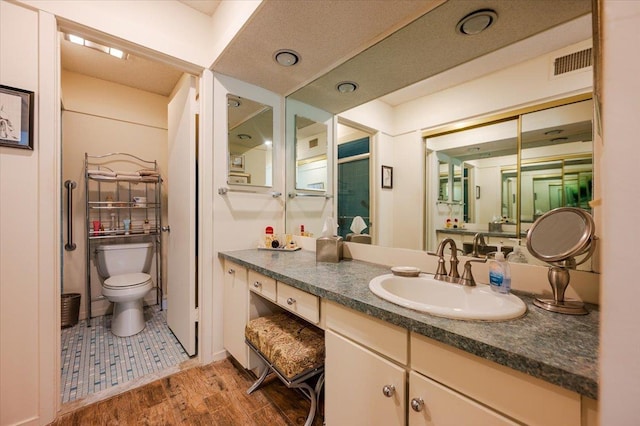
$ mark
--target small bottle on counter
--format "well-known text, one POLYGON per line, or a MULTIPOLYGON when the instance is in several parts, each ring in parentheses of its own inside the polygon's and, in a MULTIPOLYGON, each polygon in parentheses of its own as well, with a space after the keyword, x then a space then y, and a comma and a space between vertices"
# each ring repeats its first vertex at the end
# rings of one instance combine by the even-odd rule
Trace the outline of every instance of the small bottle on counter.
POLYGON ((501 246, 498 245, 495 260, 490 261, 489 270, 489 282, 491 289, 503 294, 507 294, 510 292, 511 284, 511 280, 510 267, 504 256, 501 246))

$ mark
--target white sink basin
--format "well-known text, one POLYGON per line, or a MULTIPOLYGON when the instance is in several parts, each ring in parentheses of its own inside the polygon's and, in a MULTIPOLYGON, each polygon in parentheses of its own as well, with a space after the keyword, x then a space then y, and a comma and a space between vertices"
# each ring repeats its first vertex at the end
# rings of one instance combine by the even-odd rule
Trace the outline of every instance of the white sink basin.
POLYGON ((505 295, 492 291, 488 285, 478 284, 472 287, 435 280, 431 274, 421 274, 417 277, 403 277, 390 274, 386 274, 373 278, 369 284, 370 290, 379 297, 404 307, 438 316, 454 319, 479 320, 505 320, 520 317, 526 312, 526 304, 516 296, 512 294, 505 295))

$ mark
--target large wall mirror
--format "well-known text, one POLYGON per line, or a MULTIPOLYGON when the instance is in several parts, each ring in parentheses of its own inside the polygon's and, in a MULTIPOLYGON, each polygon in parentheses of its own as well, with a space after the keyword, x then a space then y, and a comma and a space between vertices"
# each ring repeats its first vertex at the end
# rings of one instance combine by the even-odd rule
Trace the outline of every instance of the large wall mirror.
POLYGON ((228 184, 265 187, 271 187, 273 183, 273 107, 228 93, 227 98, 228 122, 228 184))
MULTIPOLYGON (((448 1, 295 93, 287 98, 286 138, 289 151, 287 161, 287 192, 303 192, 294 181, 297 163, 292 154, 295 117, 290 111, 290 105, 296 102, 334 113, 338 123, 342 120, 371 130, 371 174, 370 215, 375 217, 374 244, 413 249, 431 249, 436 237, 436 229, 444 227, 448 217, 485 227, 494 220, 507 222, 504 228, 520 238, 535 217, 553 205, 568 205, 574 197, 580 205, 587 205, 593 175, 587 169, 590 155, 581 155, 590 149, 590 142, 566 142, 566 153, 559 146, 566 134, 554 137, 559 153, 541 153, 543 142, 529 142, 528 121, 537 121, 535 108, 478 125, 477 118, 592 91, 593 75, 590 65, 556 77, 553 66, 555 59, 580 53, 591 58, 591 0, 552 1, 544 9, 534 2, 517 0, 510 2, 474 0, 469 2, 448 1), (499 16, 495 27, 472 37, 463 37, 455 31, 457 21, 471 11, 488 7, 495 8, 499 16), (424 129, 443 129, 446 125, 453 131, 464 127, 470 141, 449 140, 434 141, 442 132, 426 134, 424 129), (393 188, 382 188, 380 184, 381 165, 393 167, 393 188), (359 86, 355 92, 345 93, 336 90, 340 81, 355 81, 359 86), (425 158, 421 135, 430 137, 425 146, 433 154, 425 158), (405 65, 398 73, 397 64, 401 62, 405 65), (469 120, 476 123, 474 128, 469 128, 469 120), (399 55, 399 62, 388 59, 399 55), (581 151, 567 152, 579 146, 581 151), (484 130, 494 135, 480 135, 484 130), (546 166, 544 174, 537 171, 546 166)), ((329 144, 328 167, 334 167, 327 193, 336 197, 332 203, 320 198, 287 198, 287 230, 296 231, 300 223, 308 224, 315 221, 321 230, 324 216, 340 216, 338 205, 340 199, 338 146, 337 139, 329 144)), ((324 122, 303 111, 295 110, 298 116, 324 122)))
POLYGON ((517 244, 513 239, 522 239, 533 222, 544 213, 559 207, 578 207, 588 211, 593 192, 593 103, 588 94, 533 107, 502 116, 494 121, 489 117, 487 123, 440 134, 426 135, 425 139, 428 155, 427 164, 431 165, 432 172, 427 173, 427 180, 435 183, 428 186, 433 193, 428 195, 427 200, 435 200, 435 205, 427 203, 425 220, 430 223, 426 240, 429 249, 434 250, 443 234, 471 234, 482 231, 509 245, 517 244), (491 227, 492 223, 499 223, 500 227, 491 227))

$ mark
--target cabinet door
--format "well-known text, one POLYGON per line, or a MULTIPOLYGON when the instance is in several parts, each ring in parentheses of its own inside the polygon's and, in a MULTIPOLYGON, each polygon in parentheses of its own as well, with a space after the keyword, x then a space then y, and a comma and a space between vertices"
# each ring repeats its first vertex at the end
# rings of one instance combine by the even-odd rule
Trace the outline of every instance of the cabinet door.
POLYGON ((408 422, 409 426, 420 426, 424 425, 445 426, 474 425, 478 426, 501 425, 518 425, 516 423, 454 391, 431 380, 426 377, 412 371, 409 375, 409 399, 408 422))
POLYGON ((325 333, 326 356, 325 409, 325 420, 327 425, 405 425, 406 393, 406 373, 404 369, 357 344, 327 329, 325 333), (385 396, 384 389, 387 386, 389 396, 385 396))
POLYGON ((245 343, 244 332, 248 316, 248 310, 249 292, 247 282, 247 269, 232 262, 225 261, 225 266, 223 318, 223 333, 224 347, 243 367, 248 368, 248 348, 245 343))

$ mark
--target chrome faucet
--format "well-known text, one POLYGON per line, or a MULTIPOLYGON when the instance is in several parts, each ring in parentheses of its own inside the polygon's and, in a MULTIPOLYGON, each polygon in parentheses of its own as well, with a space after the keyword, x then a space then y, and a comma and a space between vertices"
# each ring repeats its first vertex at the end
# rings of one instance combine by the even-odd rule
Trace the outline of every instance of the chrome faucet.
MULTIPOLYGON (((475 282, 471 270, 471 262, 479 262, 483 263, 488 260, 485 258, 481 260, 469 260, 465 263, 463 276, 461 277, 458 272, 458 265, 459 261, 457 257, 457 249, 455 241, 450 238, 445 238, 439 243, 436 253, 431 252, 427 252, 429 255, 438 256, 438 264, 434 279, 469 286, 475 286, 475 282), (451 254, 450 263, 450 270, 447 274, 444 257, 444 251, 447 245, 450 245, 451 254)), ((480 236, 481 239, 483 234, 475 234, 480 236)), ((475 236, 474 238, 474 248, 475 246, 475 236)), ((484 244, 484 240, 482 239, 482 243, 484 244)))
POLYGON ((480 257, 479 253, 478 251, 479 247, 483 247, 487 245, 484 239, 484 235, 481 233, 476 233, 474 236, 473 240, 472 257, 480 257))

